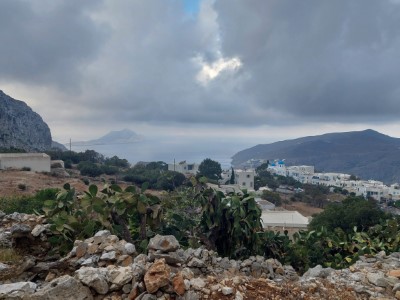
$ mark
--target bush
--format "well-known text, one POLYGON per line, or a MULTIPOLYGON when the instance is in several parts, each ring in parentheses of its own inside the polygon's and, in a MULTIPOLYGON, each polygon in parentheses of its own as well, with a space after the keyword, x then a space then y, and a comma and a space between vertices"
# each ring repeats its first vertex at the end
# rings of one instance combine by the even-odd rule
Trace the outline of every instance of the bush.
POLYGON ((31 171, 31 168, 29 167, 24 167, 20 170, 25 171, 31 171))
POLYGON ((5 212, 6 214, 10 214, 14 212, 32 214, 36 212, 41 212, 43 204, 46 200, 51 200, 56 198, 56 194, 60 190, 52 188, 53 189, 46 189, 38 191, 34 196, 28 196, 0 198, 0 210, 5 212))
POLYGON ((276 205, 276 206, 280 206, 282 205, 282 201, 279 193, 273 192, 266 190, 265 189, 262 193, 261 198, 266 200, 276 205))
POLYGON ((64 164, 65 168, 68 169, 72 169, 72 161, 70 160, 66 160, 64 164))
POLYGON ((114 166, 106 165, 102 165, 100 169, 101 169, 102 173, 106 174, 107 175, 114 175, 118 173, 118 168, 114 166))
POLYGON ((82 162, 78 164, 78 168, 80 171, 81 175, 85 176, 96 177, 104 173, 103 172, 103 171, 97 164, 89 162, 82 162))
POLYGON ((18 187, 20 190, 24 190, 23 191, 27 189, 27 186, 24 184, 20 183, 19 185, 18 183, 18 187))
POLYGON ((379 223, 381 219, 389 218, 379 207, 375 200, 365 200, 364 198, 356 197, 348 197, 341 203, 333 203, 328 205, 324 211, 314 217, 309 225, 310 229, 316 229, 324 226, 328 231, 332 232, 338 227, 346 233, 352 232, 355 225, 360 230, 366 230, 370 227, 379 223))
POLYGON ((184 175, 178 172, 172 171, 166 171, 158 178, 155 187, 158 189, 164 190, 171 191, 178 187, 180 187, 184 183, 186 179, 184 175))
POLYGON ((137 185, 141 185, 148 182, 149 188, 154 189, 172 190, 184 184, 186 180, 185 176, 182 174, 174 171, 170 171, 166 170, 167 164, 163 162, 160 161, 156 162, 151 162, 147 164, 137 164, 132 168, 127 171, 123 177, 123 181, 131 182, 137 185))

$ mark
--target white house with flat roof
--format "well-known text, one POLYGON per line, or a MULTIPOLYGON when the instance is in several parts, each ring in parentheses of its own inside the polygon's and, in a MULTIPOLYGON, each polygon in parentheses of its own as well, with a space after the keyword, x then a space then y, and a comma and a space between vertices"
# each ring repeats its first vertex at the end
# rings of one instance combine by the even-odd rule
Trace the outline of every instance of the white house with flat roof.
POLYGON ((168 170, 170 171, 174 171, 187 175, 195 175, 198 173, 199 169, 199 164, 193 163, 187 163, 186 161, 182 161, 182 162, 170 164, 168 164, 168 170))
POLYGON ((39 172, 50 172, 50 156, 44 153, 6 153, 4 154, 0 154, 0 170, 13 169, 19 169, 28 168, 32 171, 39 172))
POLYGON ((296 211, 276 211, 268 210, 262 212, 261 218, 262 220, 263 228, 270 230, 277 231, 281 231, 288 230, 291 234, 297 231, 306 229, 309 223, 309 218, 302 215, 296 211))
POLYGON ((254 184, 255 170, 251 169, 247 170, 236 169, 235 171, 234 169, 235 177, 235 184, 241 187, 242 188, 250 190, 254 190, 254 184))

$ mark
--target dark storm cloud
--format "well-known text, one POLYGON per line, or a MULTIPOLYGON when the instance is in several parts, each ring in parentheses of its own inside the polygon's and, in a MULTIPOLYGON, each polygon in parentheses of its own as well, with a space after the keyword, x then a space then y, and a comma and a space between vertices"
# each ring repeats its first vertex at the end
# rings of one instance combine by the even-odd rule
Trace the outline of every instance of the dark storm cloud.
POLYGON ((79 83, 81 70, 89 61, 93 60, 106 35, 107 29, 94 23, 88 15, 90 11, 94 10, 100 1, 61 0, 47 1, 1 0, 0 5, 0 79, 7 81, 15 81, 24 83, 48 85, 57 85, 61 89, 67 90, 79 83))
POLYGON ((292 114, 300 119, 307 118, 334 121, 352 121, 352 117, 358 120, 397 118, 400 110, 399 80, 400 76, 400 12, 400 5, 393 1, 375 0, 314 0, 298 1, 280 0, 260 1, 220 0, 215 3, 222 37, 222 51, 229 56, 239 56, 244 66, 251 74, 251 80, 247 81, 245 86, 253 105, 260 107, 268 107, 292 114))
MULTIPOLYGON (((400 5, 388 0, 253 0, 203 0, 200 12, 194 17, 185 12, 182 0, 112 0, 96 1, 62 0, 54 1, 2 0, 0 4, 0 82, 35 85, 56 89, 57 100, 50 96, 39 99, 45 104, 52 102, 80 108, 68 115, 69 121, 79 118, 80 122, 95 124, 101 119, 106 124, 113 122, 145 122, 155 124, 171 124, 188 123, 246 125, 279 124, 308 121, 348 122, 385 121, 397 119, 400 108, 400 5), (219 60, 222 64, 236 58, 240 59, 241 67, 224 70, 207 82, 200 82, 197 77, 205 65, 212 66, 219 60)), ((62 108, 54 105, 55 111, 62 108)))

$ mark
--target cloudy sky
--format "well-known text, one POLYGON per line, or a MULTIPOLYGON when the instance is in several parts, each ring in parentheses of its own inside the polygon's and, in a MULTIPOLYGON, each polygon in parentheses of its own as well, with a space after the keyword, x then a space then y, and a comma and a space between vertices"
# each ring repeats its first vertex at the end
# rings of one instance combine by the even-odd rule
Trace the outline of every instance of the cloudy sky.
POLYGON ((171 139, 190 139, 252 146, 261 143, 329 132, 360 130, 371 128, 400 138, 400 0, 390 0, 161 0, 0 0, 0 89, 14 98, 23 100, 42 116, 51 128, 54 139, 63 143, 69 140, 87 140, 99 137, 111 130, 130 129, 146 137, 162 136, 171 139))

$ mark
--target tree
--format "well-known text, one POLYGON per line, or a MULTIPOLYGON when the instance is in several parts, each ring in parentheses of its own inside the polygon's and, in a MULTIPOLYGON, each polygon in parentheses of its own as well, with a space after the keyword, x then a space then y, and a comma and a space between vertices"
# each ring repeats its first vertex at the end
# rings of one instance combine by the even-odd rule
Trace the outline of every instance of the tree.
POLYGON ((371 199, 367 200, 361 197, 348 197, 340 203, 333 203, 328 205, 324 211, 314 217, 309 225, 311 229, 316 229, 323 226, 329 231, 332 231, 336 228, 341 228, 344 232, 349 233, 353 231, 354 226, 357 226, 358 230, 366 230, 370 227, 380 223, 380 219, 386 219, 387 217, 383 211, 379 207, 376 201, 371 199))
POLYGON ((231 184, 235 184, 235 175, 233 167, 231 168, 231 172, 232 170, 230 179, 229 183, 231 184))
POLYGON ((129 162, 125 159, 121 159, 117 156, 113 156, 113 157, 105 159, 105 164, 108 165, 117 167, 128 168, 129 166, 129 162))
POLYGON ((204 176, 208 178, 213 180, 217 180, 221 178, 222 169, 220 163, 209 158, 207 158, 203 160, 199 166, 199 175, 204 176))
POLYGON ((157 180, 156 187, 157 189, 164 190, 172 191, 176 188, 180 186, 185 182, 186 178, 184 175, 178 172, 172 171, 166 171, 161 174, 161 175, 157 180))
POLYGON ((262 193, 261 198, 266 200, 276 205, 276 206, 280 206, 282 205, 282 201, 279 193, 273 192, 266 190, 265 189, 262 193))
POLYGON ((103 170, 97 165, 95 163, 87 162, 89 161, 84 161, 79 163, 78 168, 80 171, 81 175, 85 176, 96 177, 102 174, 103 174, 103 170))

